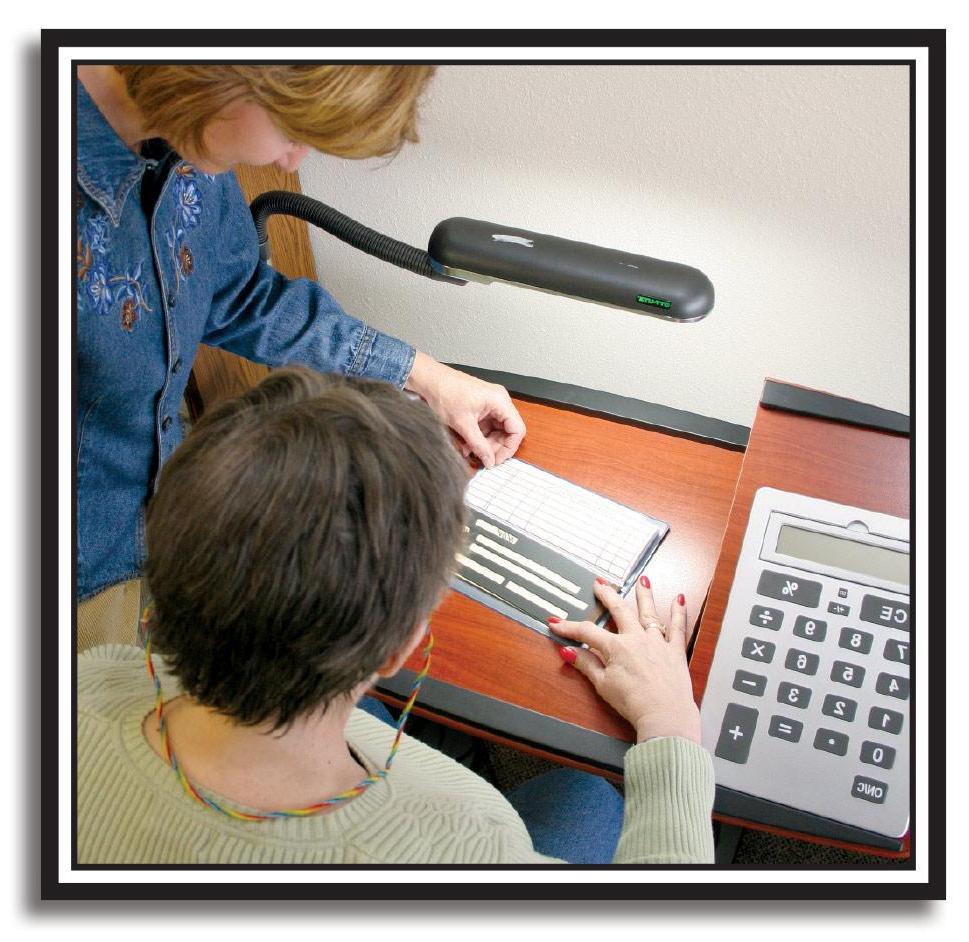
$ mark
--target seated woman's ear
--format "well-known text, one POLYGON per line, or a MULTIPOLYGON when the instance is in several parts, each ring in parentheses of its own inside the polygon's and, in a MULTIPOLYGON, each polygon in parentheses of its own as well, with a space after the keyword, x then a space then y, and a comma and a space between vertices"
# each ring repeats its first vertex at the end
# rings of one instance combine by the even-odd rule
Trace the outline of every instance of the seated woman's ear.
POLYGON ((390 677, 396 674, 428 633, 428 620, 422 620, 417 626, 405 644, 385 660, 376 670, 376 674, 381 677, 390 677))

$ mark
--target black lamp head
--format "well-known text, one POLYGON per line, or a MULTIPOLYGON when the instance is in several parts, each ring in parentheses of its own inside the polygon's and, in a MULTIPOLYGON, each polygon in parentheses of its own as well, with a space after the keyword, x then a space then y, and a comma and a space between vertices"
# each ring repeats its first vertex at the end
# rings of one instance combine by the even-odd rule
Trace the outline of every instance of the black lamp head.
POLYGON ((501 281, 652 315, 673 322, 694 322, 706 317, 714 305, 714 286, 703 272, 690 266, 478 220, 456 217, 441 221, 433 231, 427 248, 431 263, 441 275, 476 281, 501 281))

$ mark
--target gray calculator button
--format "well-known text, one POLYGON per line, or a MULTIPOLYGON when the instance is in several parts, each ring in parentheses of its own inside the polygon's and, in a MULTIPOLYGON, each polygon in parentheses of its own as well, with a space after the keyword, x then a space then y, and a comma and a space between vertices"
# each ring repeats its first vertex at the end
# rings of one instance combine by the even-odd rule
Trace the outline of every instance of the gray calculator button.
POLYGON ((867 632, 851 627, 843 627, 840 633, 839 643, 839 647, 859 653, 864 654, 868 654, 871 649, 873 641, 873 635, 867 632))
POLYGON ((910 615, 908 603, 871 595, 865 595, 862 602, 860 617, 863 621, 903 630, 908 631, 910 626, 910 615))
POLYGON ((819 728, 815 736, 814 743, 814 748, 819 750, 828 752, 840 756, 846 755, 849 741, 848 736, 842 733, 822 728, 819 728))
POLYGON ((847 617, 850 613, 850 607, 845 604, 831 601, 828 605, 827 611, 831 614, 847 617))
POLYGON ((841 661, 834 661, 830 675, 831 679, 839 683, 843 683, 855 687, 861 687, 865 676, 865 670, 860 666, 841 661))
POLYGON ((889 746, 865 740, 862 744, 860 758, 863 763, 874 765, 886 769, 892 769, 896 753, 895 749, 889 746))
POLYGON ((768 570, 764 570, 761 574, 757 589, 757 594, 809 607, 816 607, 819 602, 822 587, 820 583, 808 580, 796 575, 786 575, 768 570))
POLYGON ((746 637, 743 643, 742 652, 743 657, 757 661, 768 663, 772 661, 775 651, 775 644, 769 641, 765 641, 750 637, 746 637))
POLYGON ((787 654, 785 661, 785 668, 809 675, 814 675, 817 671, 819 663, 819 656, 817 655, 795 649, 790 649, 787 654))
POLYGON ((777 702, 803 709, 807 708, 810 701, 812 691, 809 688, 786 682, 779 684, 777 696, 777 702))
POLYGON ((773 630, 779 630, 783 620, 783 612, 779 609, 756 605, 752 608, 749 620, 750 624, 773 630))
POLYGON ((799 741, 803 730, 803 725, 801 722, 776 715, 771 717, 768 733, 771 737, 783 739, 795 743, 799 741))
POLYGON ((872 707, 869 714, 868 726, 873 729, 885 732, 896 734, 900 733, 902 729, 904 720, 903 714, 895 711, 878 707, 872 707))
POLYGON ((906 642, 900 641, 893 639, 888 639, 885 644, 883 655, 886 660, 902 663, 906 665, 910 663, 910 645, 906 642))
POLYGON ((852 722, 855 718, 857 707, 856 701, 846 698, 830 694, 825 696, 822 707, 822 713, 829 716, 848 722, 852 722))
POLYGON ((737 670, 735 676, 732 689, 755 696, 763 696, 766 687, 767 679, 765 676, 755 674, 741 670, 737 670))
POLYGON ((747 761, 758 718, 758 712, 752 708, 733 703, 728 703, 724 716, 718 741, 715 750, 716 756, 741 765, 747 761))
POLYGON ((886 673, 879 673, 876 683, 876 692, 899 699, 907 699, 909 695, 909 682, 908 678, 903 677, 886 673))
POLYGON ((887 795, 888 785, 882 782, 862 776, 855 776, 852 788, 852 795, 858 798, 875 803, 883 804, 887 795))
POLYGON ((805 616, 797 616, 793 631, 793 635, 809 640, 820 642, 824 640, 826 633, 827 622, 805 616))

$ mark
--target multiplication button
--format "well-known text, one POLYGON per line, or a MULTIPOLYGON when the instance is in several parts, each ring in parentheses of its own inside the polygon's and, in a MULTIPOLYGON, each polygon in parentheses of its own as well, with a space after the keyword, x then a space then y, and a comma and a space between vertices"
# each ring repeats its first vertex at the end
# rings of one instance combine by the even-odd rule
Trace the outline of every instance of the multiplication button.
POLYGON ((821 583, 805 579, 799 576, 787 575, 765 569, 761 574, 757 589, 757 594, 812 608, 817 607, 819 602, 822 588, 821 583))
POLYGON ((779 630, 783 621, 783 612, 778 609, 760 605, 754 605, 751 611, 749 620, 750 624, 754 625, 772 630, 779 630))
POLYGON ((749 659, 769 664, 772 660, 775 652, 775 644, 765 641, 750 637, 746 637, 742 647, 742 656, 749 659))
POLYGON ((746 763, 757 722, 758 712, 752 708, 733 703, 728 703, 721 726, 721 730, 715 750, 715 756, 740 764, 746 763))

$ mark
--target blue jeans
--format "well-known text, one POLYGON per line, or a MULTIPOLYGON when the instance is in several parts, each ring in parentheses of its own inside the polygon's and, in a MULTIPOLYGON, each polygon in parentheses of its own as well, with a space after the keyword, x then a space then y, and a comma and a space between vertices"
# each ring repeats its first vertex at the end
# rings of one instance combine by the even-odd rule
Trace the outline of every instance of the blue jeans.
MULTIPOLYGON (((568 768, 559 768, 538 776, 507 792, 505 796, 523 820, 537 852, 577 864, 609 864, 612 860, 620 834, 623 818, 623 799, 615 788, 600 777, 568 768)), ((372 697, 364 697, 358 704, 359 708, 393 726, 397 723, 383 704, 372 697)))

